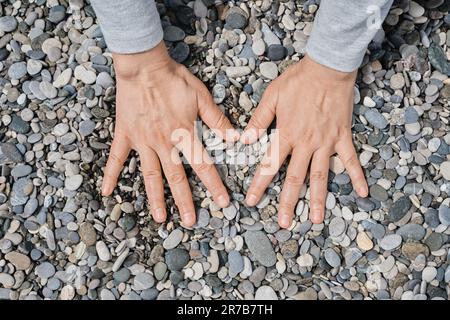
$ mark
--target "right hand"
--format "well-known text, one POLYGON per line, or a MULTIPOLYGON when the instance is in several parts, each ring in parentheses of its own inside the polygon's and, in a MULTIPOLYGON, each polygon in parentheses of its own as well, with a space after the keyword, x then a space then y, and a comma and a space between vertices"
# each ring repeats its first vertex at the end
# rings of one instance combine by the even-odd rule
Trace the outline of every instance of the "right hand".
POLYGON ((129 55, 113 54, 117 83, 115 133, 104 175, 102 193, 105 197, 112 193, 123 166, 131 149, 138 151, 147 194, 153 218, 158 222, 164 222, 167 216, 165 205, 162 171, 165 175, 179 211, 184 225, 190 227, 196 222, 196 215, 188 180, 178 154, 180 150, 211 194, 216 204, 223 208, 229 206, 229 196, 214 165, 199 140, 194 129, 194 125, 198 115, 218 135, 228 141, 234 142, 239 139, 239 134, 232 127, 230 122, 214 103, 209 92, 202 82, 190 73, 187 69, 170 58, 162 41, 158 46, 147 52, 129 55), (180 129, 189 135, 178 141, 175 132, 180 129))

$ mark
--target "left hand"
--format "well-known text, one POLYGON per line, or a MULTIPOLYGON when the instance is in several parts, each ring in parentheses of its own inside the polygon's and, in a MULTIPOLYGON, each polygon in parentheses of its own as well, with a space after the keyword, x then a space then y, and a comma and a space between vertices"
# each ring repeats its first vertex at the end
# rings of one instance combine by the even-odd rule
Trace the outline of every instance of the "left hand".
POLYGON ((253 143, 266 131, 276 115, 277 119, 276 132, 247 192, 246 203, 250 206, 256 205, 287 156, 292 154, 280 198, 278 213, 278 224, 284 228, 290 227, 301 188, 304 183, 310 161, 310 208, 309 217, 313 223, 322 223, 324 219, 328 180, 329 158, 336 152, 345 166, 358 195, 365 198, 368 194, 368 187, 352 142, 351 123, 353 104, 353 90, 357 72, 345 73, 318 64, 306 55, 300 62, 290 67, 267 88, 244 133, 240 138, 243 143, 253 143))

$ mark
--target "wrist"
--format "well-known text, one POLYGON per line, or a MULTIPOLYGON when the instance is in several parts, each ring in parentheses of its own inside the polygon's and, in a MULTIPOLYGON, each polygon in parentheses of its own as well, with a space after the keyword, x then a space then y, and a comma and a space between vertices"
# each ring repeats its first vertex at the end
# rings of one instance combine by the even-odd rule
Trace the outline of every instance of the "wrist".
POLYGON ((131 54, 121 54, 113 53, 113 58, 115 71, 117 79, 126 79, 147 78, 147 75, 151 75, 153 79, 157 76, 158 71, 169 68, 176 64, 171 58, 168 53, 163 41, 162 40, 159 44, 150 50, 143 52, 131 54))
POLYGON ((326 66, 317 62, 308 55, 306 54, 301 61, 303 62, 302 67, 307 70, 310 70, 320 78, 324 79, 329 79, 334 81, 343 82, 356 82, 357 70, 349 72, 340 71, 326 66))

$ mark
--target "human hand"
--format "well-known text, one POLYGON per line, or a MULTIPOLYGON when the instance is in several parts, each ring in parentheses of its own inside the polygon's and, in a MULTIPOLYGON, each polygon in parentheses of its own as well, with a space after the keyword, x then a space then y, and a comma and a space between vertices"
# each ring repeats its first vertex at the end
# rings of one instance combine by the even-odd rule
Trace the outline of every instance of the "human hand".
POLYGON ((309 217, 313 223, 322 223, 325 213, 324 209, 327 190, 329 163, 330 156, 337 153, 345 166, 358 195, 365 198, 368 194, 368 187, 352 142, 351 123, 353 104, 353 89, 357 72, 345 73, 331 69, 317 63, 306 55, 300 62, 290 67, 268 86, 244 133, 240 136, 243 143, 254 143, 265 131, 276 116, 276 132, 271 140, 270 145, 257 170, 247 193, 246 201, 249 206, 256 205, 287 156, 291 156, 280 198, 278 213, 278 222, 281 227, 287 228, 291 225, 295 207, 310 164, 310 208, 309 217))
POLYGON ((155 221, 162 222, 166 219, 166 213, 161 166, 173 195, 184 225, 190 227, 195 223, 196 217, 190 187, 177 151, 181 151, 196 173, 210 192, 215 202, 221 207, 229 206, 229 197, 216 169, 193 128, 198 115, 218 135, 228 141, 236 141, 240 135, 233 130, 229 121, 214 103, 210 94, 202 82, 190 73, 187 69, 170 58, 162 41, 158 46, 147 52, 129 55, 113 54, 117 83, 115 133, 105 171, 102 187, 102 194, 106 196, 112 193, 123 166, 131 149, 138 151, 141 163, 141 168, 152 214, 155 221))

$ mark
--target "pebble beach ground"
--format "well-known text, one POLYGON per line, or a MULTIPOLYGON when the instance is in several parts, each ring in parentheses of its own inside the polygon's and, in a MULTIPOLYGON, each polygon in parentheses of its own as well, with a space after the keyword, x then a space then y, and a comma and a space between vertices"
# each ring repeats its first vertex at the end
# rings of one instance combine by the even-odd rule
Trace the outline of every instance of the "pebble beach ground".
MULTIPOLYGON (((192 229, 183 228, 168 188, 166 195, 169 217, 166 224, 156 224, 149 215, 137 153, 129 157, 113 197, 101 197, 100 192, 102 174, 112 137, 115 114, 115 85, 112 61, 90 3, 82 0, 0 0, 0 299, 317 299, 383 299, 406 300, 447 299, 450 292, 450 117, 450 48, 450 0, 395 1, 381 31, 370 45, 357 80, 353 118, 354 142, 370 188, 369 198, 358 198, 339 158, 333 157, 331 162, 325 222, 314 226, 307 219, 309 192, 305 185, 296 209, 295 221, 289 230, 278 228, 276 211, 286 167, 277 174, 260 203, 254 208, 245 207, 243 199, 268 139, 251 146, 234 145, 254 160, 250 165, 218 164, 219 171, 232 196, 232 205, 220 211, 195 175, 189 174, 199 221, 192 229)), ((184 64, 209 87, 215 100, 237 128, 244 129, 266 86, 288 66, 303 56, 318 4, 316 0, 264 0, 232 2, 217 6, 213 0, 169 0, 157 4, 164 30, 164 39, 173 58, 184 64)), ((205 126, 203 136, 207 144, 213 145, 215 139, 205 126)))

